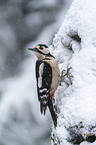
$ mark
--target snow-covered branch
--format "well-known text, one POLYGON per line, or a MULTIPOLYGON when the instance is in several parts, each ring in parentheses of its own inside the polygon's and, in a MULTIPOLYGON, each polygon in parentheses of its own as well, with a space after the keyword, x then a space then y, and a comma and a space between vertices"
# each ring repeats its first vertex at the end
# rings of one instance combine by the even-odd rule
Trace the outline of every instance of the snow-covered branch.
POLYGON ((58 61, 61 72, 64 70, 67 70, 67 68, 73 68, 71 69, 70 70, 70 75, 72 76, 70 85, 68 85, 64 82, 68 81, 68 77, 66 77, 59 87, 57 91, 55 96, 56 98, 56 103, 58 111, 58 124, 56 129, 55 130, 53 126, 52 139, 52 144, 55 145, 59 145, 57 144, 64 145, 82 145, 88 144, 87 141, 91 142, 95 145, 96 143, 96 142, 94 142, 96 138, 96 92, 95 94, 96 88, 96 0, 74 0, 63 23, 61 27, 55 36, 52 46, 50 46, 52 52, 58 61))

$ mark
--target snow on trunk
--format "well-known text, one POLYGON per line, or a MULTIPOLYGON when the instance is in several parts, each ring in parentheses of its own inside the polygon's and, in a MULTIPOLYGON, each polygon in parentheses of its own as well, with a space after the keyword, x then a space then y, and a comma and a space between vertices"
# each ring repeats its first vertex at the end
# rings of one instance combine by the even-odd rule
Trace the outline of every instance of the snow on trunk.
POLYGON ((60 29, 53 40, 53 42, 52 46, 50 46, 52 53, 56 58, 59 64, 60 69, 61 73, 64 69, 65 70, 67 71, 69 67, 70 68, 68 73, 59 87, 55 95, 57 108, 58 110, 58 125, 56 129, 55 130, 53 126, 52 139, 52 144, 55 145, 59 145, 57 144, 64 145, 87 145, 92 144, 89 142, 93 142, 92 145, 96 145, 96 142, 94 142, 96 138, 96 83, 96 0, 74 0, 62 25, 60 29))

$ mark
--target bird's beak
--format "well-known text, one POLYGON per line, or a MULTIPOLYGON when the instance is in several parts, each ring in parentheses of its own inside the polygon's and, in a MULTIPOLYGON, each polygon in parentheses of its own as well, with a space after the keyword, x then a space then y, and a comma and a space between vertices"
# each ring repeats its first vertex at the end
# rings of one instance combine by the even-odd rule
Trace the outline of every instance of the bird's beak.
POLYGON ((38 51, 37 48, 28 48, 28 50, 35 51, 37 52, 38 51))
POLYGON ((28 50, 34 51, 34 48, 28 48, 28 50))

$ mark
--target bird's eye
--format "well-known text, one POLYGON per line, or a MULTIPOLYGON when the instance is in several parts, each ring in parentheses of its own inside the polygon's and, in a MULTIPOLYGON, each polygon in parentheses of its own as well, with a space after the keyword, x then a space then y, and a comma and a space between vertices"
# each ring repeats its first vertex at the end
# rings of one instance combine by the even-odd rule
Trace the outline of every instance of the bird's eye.
POLYGON ((45 47, 41 46, 40 49, 43 50, 44 48, 45 47))

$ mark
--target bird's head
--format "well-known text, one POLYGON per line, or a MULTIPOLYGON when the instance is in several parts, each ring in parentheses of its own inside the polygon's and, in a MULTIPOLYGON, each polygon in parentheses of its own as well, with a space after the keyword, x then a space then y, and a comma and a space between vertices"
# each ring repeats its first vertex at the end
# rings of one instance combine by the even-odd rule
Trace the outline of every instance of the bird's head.
POLYGON ((39 60, 44 59, 46 57, 53 57, 50 53, 48 46, 44 44, 39 44, 37 45, 33 48, 27 48, 32 51, 33 51, 39 60))

